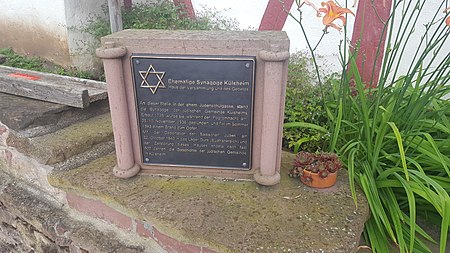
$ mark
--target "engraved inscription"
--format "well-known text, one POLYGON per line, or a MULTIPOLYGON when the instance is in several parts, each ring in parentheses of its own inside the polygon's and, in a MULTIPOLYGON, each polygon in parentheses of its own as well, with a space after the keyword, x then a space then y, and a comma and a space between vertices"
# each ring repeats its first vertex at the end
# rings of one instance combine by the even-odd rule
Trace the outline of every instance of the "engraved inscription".
POLYGON ((249 127, 249 109, 247 105, 205 104, 190 103, 188 104, 182 103, 150 102, 141 102, 139 106, 140 115, 144 144, 143 152, 145 156, 163 156, 170 152, 206 153, 211 154, 247 155, 249 148, 248 134, 238 134, 233 128, 249 127), (209 130, 211 127, 219 130, 223 127, 223 131, 218 131, 212 134, 209 130), (148 107, 150 106, 157 106, 156 108, 148 107))
POLYGON ((137 109, 143 164, 151 164, 238 169, 249 169, 251 162, 251 148, 254 72, 254 59, 248 57, 234 58, 217 58, 200 57, 186 58, 150 56, 133 56, 131 60, 133 67, 137 109), (150 66, 166 73, 161 81, 165 83, 166 88, 154 93, 140 87, 143 81, 142 72, 148 70, 150 66))

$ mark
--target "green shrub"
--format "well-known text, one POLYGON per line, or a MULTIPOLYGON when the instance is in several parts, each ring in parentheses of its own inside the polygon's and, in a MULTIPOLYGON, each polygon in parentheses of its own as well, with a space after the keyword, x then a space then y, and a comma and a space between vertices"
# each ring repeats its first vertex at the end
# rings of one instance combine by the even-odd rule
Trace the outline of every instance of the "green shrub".
POLYGON ((16 54, 11 48, 0 48, 0 54, 2 54, 6 56, 6 62, 2 65, 13 67, 31 70, 38 71, 47 72, 49 71, 44 68, 43 60, 37 57, 27 57, 16 54))
POLYGON ((100 79, 91 73, 87 71, 82 71, 75 68, 69 68, 54 64, 47 61, 38 57, 29 57, 20 55, 16 53, 10 48, 0 48, 0 54, 6 55, 6 62, 2 65, 18 68, 36 71, 56 74, 88 79, 100 79))
MULTIPOLYGON (((146 3, 134 4, 130 9, 122 8, 123 29, 157 29, 180 30, 238 30, 238 24, 236 20, 224 17, 216 9, 205 10, 198 12, 195 20, 185 17, 180 8, 176 6, 170 1, 163 1, 159 3, 146 3)), ((91 19, 83 30, 91 34, 98 39, 106 35, 110 34, 110 25, 107 16, 108 11, 107 6, 104 6, 104 11, 103 15, 96 15, 91 19)))
MULTIPOLYGON (((319 126, 325 127, 327 123, 327 119, 326 112, 323 105, 321 97, 321 89, 316 83, 314 75, 310 69, 310 60, 305 53, 300 52, 291 55, 288 69, 288 78, 286 91, 285 112, 285 117, 284 122, 289 123, 300 122, 313 124, 319 126)), ((329 140, 329 135, 317 129, 308 127, 286 127, 286 123, 283 132, 283 146, 295 152, 301 150, 311 152, 321 151, 327 148, 329 140)))
MULTIPOLYGON (((355 183, 359 185, 368 199, 371 215, 365 226, 364 234, 366 241, 370 243, 373 252, 392 252, 389 246, 391 241, 399 252, 431 252, 425 241, 436 243, 416 221, 419 217, 423 219, 440 225, 439 252, 445 253, 450 222, 450 104, 448 98, 450 94, 450 55, 445 46, 450 36, 450 29, 442 21, 440 8, 430 15, 423 11, 426 1, 410 1, 403 6, 394 1, 394 11, 402 11, 398 35, 388 34, 387 45, 394 45, 385 52, 382 68, 377 88, 367 89, 360 76, 354 55, 350 55, 348 73, 343 75, 343 79, 335 98, 329 101, 336 110, 331 120, 334 151, 338 153, 347 166, 349 173, 353 196, 355 197, 355 183), (406 20, 418 20, 423 14, 428 20, 420 36, 427 39, 414 44, 414 58, 410 59, 403 55, 410 41, 407 35, 418 32, 414 26, 405 25, 406 20), (409 67, 405 75, 399 75, 399 63, 407 58, 409 67), (438 52, 444 54, 443 58, 435 57, 438 52)), ((392 16, 386 23, 390 30, 394 30, 396 20, 392 16)))

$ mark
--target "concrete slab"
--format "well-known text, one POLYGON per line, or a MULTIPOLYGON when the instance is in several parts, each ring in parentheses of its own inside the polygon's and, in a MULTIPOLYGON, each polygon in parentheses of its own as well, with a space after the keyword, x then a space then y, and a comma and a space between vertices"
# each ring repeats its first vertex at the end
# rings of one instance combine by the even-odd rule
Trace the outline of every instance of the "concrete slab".
POLYGON ((33 158, 40 162, 41 164, 50 165, 63 162, 74 156, 85 152, 93 148, 95 145, 110 141, 112 141, 113 137, 110 114, 104 114, 89 119, 79 123, 71 125, 56 132, 32 138, 23 138, 12 135, 7 141, 8 145, 33 158))
POLYGON ((91 104, 89 108, 83 109, 75 108, 63 105, 12 95, 0 92, 0 121, 10 129, 25 137, 31 137, 38 136, 50 133, 74 123, 82 121, 94 116, 102 114, 109 111, 108 102, 105 100, 99 101, 91 104))
POLYGON ((26 128, 46 124, 51 124, 57 121, 59 113, 69 109, 67 106, 31 99, 8 94, 0 92, 0 121, 6 125, 11 129, 16 130, 22 130, 26 128))

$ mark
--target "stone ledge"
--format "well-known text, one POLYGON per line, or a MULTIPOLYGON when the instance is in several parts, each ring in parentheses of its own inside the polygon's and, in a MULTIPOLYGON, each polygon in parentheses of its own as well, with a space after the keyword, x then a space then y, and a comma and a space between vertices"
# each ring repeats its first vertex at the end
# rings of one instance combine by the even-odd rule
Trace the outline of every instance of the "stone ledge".
POLYGON ((11 133, 7 141, 8 145, 46 165, 51 165, 65 161, 73 156, 80 154, 89 150, 94 146, 101 143, 112 141, 113 137, 110 114, 103 114, 79 123, 71 125, 56 132, 45 135, 32 138, 23 138, 11 133))
MULTIPOLYGON (((183 178, 148 176, 139 176, 125 180, 114 177, 111 172, 116 161, 114 155, 106 156, 73 170, 67 171, 53 171, 49 177, 49 183, 67 192, 69 196, 78 194, 78 201, 97 201, 107 209, 111 208, 137 222, 137 226, 142 230, 141 222, 146 224, 148 229, 140 234, 153 235, 158 232, 163 234, 167 244, 160 242, 166 249, 178 244, 196 246, 197 252, 212 250, 216 252, 355 252, 365 223, 369 215, 367 203, 363 194, 358 190, 358 209, 356 209, 349 189, 346 171, 341 171, 336 186, 325 190, 317 190, 304 186, 297 180, 287 177, 287 170, 292 166, 293 154, 283 153, 283 159, 281 184, 275 187, 264 187, 253 182, 233 181, 209 178, 183 178)), ((77 201, 71 205, 80 211, 109 221, 113 217, 106 217, 90 212, 88 208, 76 208, 77 201)), ((186 252, 178 250, 174 252, 186 252)))
POLYGON ((0 162, 0 251, 17 252, 28 248, 43 252, 66 252, 105 253, 115 252, 120 253, 161 253, 166 252, 153 240, 140 238, 131 233, 126 233, 110 225, 96 221, 89 217, 76 213, 45 196, 48 194, 26 184, 4 172, 0 162), (24 244, 15 244, 1 240, 2 231, 1 226, 7 226, 22 234, 16 234, 15 242, 21 241, 16 237, 25 236, 24 244), (32 243, 35 237, 36 243, 32 243), (28 242, 32 245, 24 245, 28 242))
POLYGON ((43 135, 54 132, 60 129, 68 126, 74 123, 83 121, 89 118, 109 112, 108 100, 104 100, 92 103, 90 107, 83 109, 36 100, 2 93, 0 91, 0 121, 6 125, 12 130, 22 137, 27 137, 29 138, 43 135))

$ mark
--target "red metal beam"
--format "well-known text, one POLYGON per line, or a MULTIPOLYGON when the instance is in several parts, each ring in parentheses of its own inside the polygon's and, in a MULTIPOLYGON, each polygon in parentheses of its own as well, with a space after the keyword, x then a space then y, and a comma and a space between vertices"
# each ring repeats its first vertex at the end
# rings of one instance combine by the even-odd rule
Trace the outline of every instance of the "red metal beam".
POLYGON ((264 14, 259 27, 259 30, 276 30, 281 31, 286 21, 288 14, 287 12, 291 9, 294 0, 269 0, 264 14))
POLYGON ((376 87, 377 85, 385 49, 386 31, 383 30, 385 25, 384 24, 388 19, 391 12, 392 0, 379 1, 367 0, 360 0, 358 5, 352 38, 352 45, 359 45, 359 52, 356 61, 362 80, 366 85, 368 87, 376 87), (377 55, 378 47, 380 50, 377 55))
POLYGON ((181 17, 187 17, 191 19, 196 19, 195 13, 191 0, 173 0, 174 5, 180 8, 180 9, 182 13, 180 16, 181 17))

